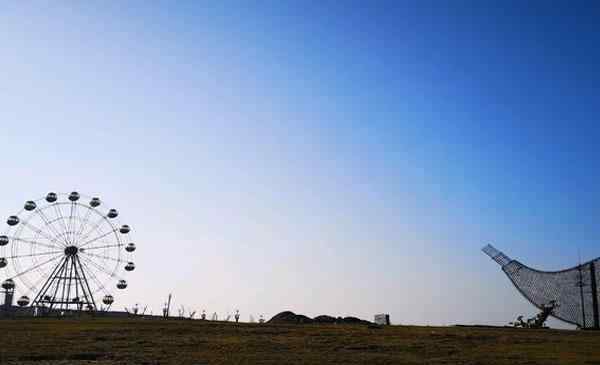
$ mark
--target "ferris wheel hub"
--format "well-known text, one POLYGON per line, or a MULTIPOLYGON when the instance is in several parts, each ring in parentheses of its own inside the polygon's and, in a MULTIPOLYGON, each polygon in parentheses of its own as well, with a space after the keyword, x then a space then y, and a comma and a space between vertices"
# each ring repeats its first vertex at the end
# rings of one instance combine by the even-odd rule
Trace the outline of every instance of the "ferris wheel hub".
POLYGON ((65 255, 70 256, 74 256, 77 254, 78 250, 78 249, 76 246, 72 245, 71 246, 67 246, 64 251, 65 255))

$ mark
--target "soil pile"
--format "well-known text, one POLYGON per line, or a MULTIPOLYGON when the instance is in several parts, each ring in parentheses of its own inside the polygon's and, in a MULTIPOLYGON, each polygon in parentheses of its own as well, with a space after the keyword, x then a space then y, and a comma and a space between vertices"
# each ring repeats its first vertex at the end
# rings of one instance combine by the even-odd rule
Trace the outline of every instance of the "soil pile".
POLYGON ((326 315, 321 315, 316 317, 315 316, 314 320, 316 323, 331 324, 335 323, 337 319, 334 317, 326 315))
POLYGON ((276 315, 269 320, 268 323, 297 324, 308 324, 312 323, 321 324, 363 324, 367 325, 371 324, 371 322, 354 317, 335 317, 327 315, 322 315, 318 316, 313 319, 301 314, 296 314, 290 311, 285 311, 276 315))
POLYGON ((290 311, 285 311, 276 315, 269 320, 268 323, 274 323, 297 324, 302 324, 313 323, 312 319, 306 316, 300 314, 296 314, 290 311))
POLYGON ((336 323, 351 324, 364 324, 368 325, 372 323, 371 322, 354 317, 348 316, 350 317, 343 317, 345 318, 338 317, 336 323))

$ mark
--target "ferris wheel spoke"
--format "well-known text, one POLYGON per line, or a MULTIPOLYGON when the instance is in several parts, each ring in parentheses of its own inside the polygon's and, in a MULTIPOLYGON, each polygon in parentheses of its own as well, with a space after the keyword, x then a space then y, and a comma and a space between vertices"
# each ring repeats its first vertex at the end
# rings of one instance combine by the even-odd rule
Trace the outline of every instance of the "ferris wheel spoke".
POLYGON ((88 252, 86 251, 97 249, 109 248, 114 247, 121 247, 126 245, 122 243, 118 243, 120 244, 108 244, 100 246, 95 246, 85 247, 84 251, 82 249, 82 252, 88 252))
POLYGON ((106 288, 104 284, 98 279, 93 270, 90 270, 88 266, 80 260, 79 261, 81 265, 89 275, 96 283, 98 285, 98 289, 95 291, 102 291, 106 294, 108 294, 106 290, 106 288))
POLYGON ((14 237, 8 237, 12 240, 30 244, 35 245, 42 246, 47 248, 56 249, 61 249, 66 247, 59 242, 56 242, 61 246, 59 246, 43 243, 38 241, 12 236, 14 237))
POLYGON ((92 228, 91 228, 84 234, 79 237, 78 236, 78 240, 83 240, 81 241, 88 239, 93 233, 99 229, 103 222, 108 222, 108 221, 105 216, 101 216, 99 220, 92 224, 92 228))
POLYGON ((39 209, 35 211, 41 218, 49 229, 53 231, 52 233, 56 236, 54 237, 58 237, 61 235, 60 234, 53 225, 50 221, 46 215, 43 211, 43 209, 39 209))
POLYGON ((39 235, 47 239, 51 242, 53 243, 60 244, 57 240, 57 239, 50 236, 48 234, 38 227, 24 220, 21 224, 25 227, 29 228, 32 231, 38 235, 39 235))
MULTIPOLYGON (((64 217, 62 213, 62 209, 60 207, 58 203, 55 203, 52 205, 57 215, 57 220, 62 224, 65 233, 68 232, 68 229, 64 220, 64 217)), ((68 245, 68 242, 66 242, 66 236, 65 238, 65 245, 68 245)))
POLYGON ((64 252, 62 251, 52 251, 50 252, 36 253, 32 254, 16 255, 6 257, 7 259, 20 258, 25 257, 29 257, 42 256, 56 254, 64 252))
POLYGON ((119 229, 115 228, 93 239, 87 241, 79 246, 79 248, 82 248, 91 243, 98 241, 107 236, 116 232, 119 229))
POLYGON ((114 272, 111 272, 106 269, 100 265, 91 260, 90 259, 83 256, 77 256, 80 258, 97 268, 99 270, 111 277, 115 277, 119 279, 121 279, 121 277, 114 272))
POLYGON ((124 261, 117 258, 112 257, 108 256, 91 253, 88 253, 86 248, 86 250, 81 252, 84 253, 82 254, 98 258, 109 260, 121 263, 121 262, 125 262, 124 261))
POLYGON ((48 240, 42 237, 32 236, 9 236, 8 235, 9 239, 22 240, 32 240, 41 239, 48 240))
POLYGON ((27 294, 31 293, 36 292, 38 287, 43 281, 47 280, 47 277, 44 275, 40 275, 40 276, 36 282, 28 288, 27 294))
POLYGON ((51 262, 55 260, 64 256, 62 253, 61 254, 54 257, 50 259, 31 267, 30 268, 20 272, 11 277, 11 279, 13 279, 23 275, 34 270, 51 262))
POLYGON ((70 222, 69 228, 69 232, 70 240, 71 244, 74 244, 75 232, 75 228, 77 221, 76 219, 77 215, 77 207, 78 205, 74 202, 72 202, 71 205, 69 220, 70 222))
POLYGON ((90 217, 93 210, 89 208, 88 208, 84 217, 80 222, 80 226, 75 235, 74 242, 76 245, 79 240, 88 222, 90 217))
POLYGON ((71 202, 70 207, 70 214, 68 215, 66 223, 67 225, 66 237, 68 242, 71 243, 71 237, 70 237, 72 229, 73 211, 73 202, 71 202))

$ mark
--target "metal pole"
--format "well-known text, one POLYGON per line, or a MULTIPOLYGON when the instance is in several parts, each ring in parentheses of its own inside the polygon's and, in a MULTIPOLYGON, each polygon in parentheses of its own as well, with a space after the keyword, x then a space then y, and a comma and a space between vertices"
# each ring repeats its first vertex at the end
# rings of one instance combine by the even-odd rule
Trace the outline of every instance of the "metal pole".
POLYGON ((95 312, 97 308, 93 297, 93 294, 89 286, 89 285, 85 272, 82 267, 79 255, 76 255, 75 257, 80 267, 81 274, 83 278, 83 281, 85 285, 85 287, 84 292, 86 288, 88 292, 86 296, 86 298, 89 294, 89 298, 87 300, 89 305, 90 303, 95 312))
POLYGON ((578 284, 580 288, 581 310, 582 308, 582 328, 586 329, 586 317, 585 310, 584 297, 584 293, 583 289, 584 285, 582 269, 581 263, 578 268, 579 274, 579 282, 578 284))
POLYGON ((594 329, 600 329, 600 321, 598 307, 598 300, 597 287, 596 278, 595 261, 590 262, 591 284, 592 297, 593 309, 594 329))

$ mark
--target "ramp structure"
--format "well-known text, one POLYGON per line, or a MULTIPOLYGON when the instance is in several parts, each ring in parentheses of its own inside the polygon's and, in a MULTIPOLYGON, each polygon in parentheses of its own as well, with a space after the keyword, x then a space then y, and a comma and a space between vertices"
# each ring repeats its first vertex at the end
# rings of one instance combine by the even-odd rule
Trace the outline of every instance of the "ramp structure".
POLYGON ((598 303, 598 287, 600 275, 596 270, 600 264, 600 258, 560 271, 542 271, 531 268, 517 261, 510 258, 489 244, 481 250, 499 264, 504 272, 522 295, 540 310, 553 302, 557 305, 551 315, 558 319, 585 329, 600 329, 600 323, 598 303))

